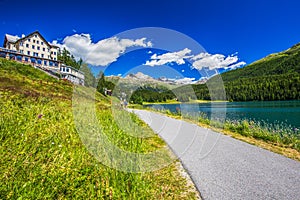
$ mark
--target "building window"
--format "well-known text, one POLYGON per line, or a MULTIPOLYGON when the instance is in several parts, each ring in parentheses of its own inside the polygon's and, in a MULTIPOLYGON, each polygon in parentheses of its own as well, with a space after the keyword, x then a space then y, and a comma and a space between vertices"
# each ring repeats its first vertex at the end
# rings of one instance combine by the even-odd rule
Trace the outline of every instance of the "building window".
POLYGON ((35 33, 34 37, 37 38, 37 35, 35 33))
POLYGON ((42 45, 45 43, 41 42, 41 46, 42 45))
POLYGON ((26 47, 29 48, 29 44, 26 44, 26 47))
POLYGON ((32 49, 35 49, 35 47, 36 46, 32 45, 32 49))
POLYGON ((30 42, 30 38, 29 37, 28 42, 30 42))
POLYGON ((39 44, 39 41, 37 39, 37 44, 39 44))
POLYGON ((56 52, 52 52, 54 53, 55 56, 56 54, 56 52))
POLYGON ((23 46, 23 44, 24 43, 20 42, 20 46, 23 46))
POLYGON ((40 50, 40 47, 38 45, 37 50, 40 50))
POLYGON ((20 53, 23 54, 24 53, 23 50, 20 50, 20 53))
POLYGON ((44 58, 44 54, 41 54, 41 57, 44 58))
POLYGON ((44 61, 44 65, 47 65, 47 61, 44 61))
POLYGON ((31 56, 30 55, 30 51, 27 51, 27 55, 31 56))
POLYGON ((33 38, 33 43, 35 43, 35 40, 33 38))
POLYGON ((43 48, 43 51, 45 51, 45 48, 43 48))

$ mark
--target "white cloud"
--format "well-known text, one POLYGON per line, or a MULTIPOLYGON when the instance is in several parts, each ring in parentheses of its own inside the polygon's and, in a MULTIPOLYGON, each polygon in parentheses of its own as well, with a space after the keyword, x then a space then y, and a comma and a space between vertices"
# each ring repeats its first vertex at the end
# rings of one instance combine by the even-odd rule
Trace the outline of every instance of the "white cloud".
POLYGON ((145 65, 152 66, 156 66, 165 65, 165 64, 174 62, 178 64, 178 65, 185 64, 185 60, 183 59, 187 59, 191 57, 189 54, 191 53, 191 50, 187 48, 186 48, 182 50, 177 52, 171 52, 160 55, 154 54, 151 56, 151 60, 150 61, 146 61, 145 65))
POLYGON ((186 77, 181 79, 177 79, 174 81, 178 84, 190 84, 195 83, 195 78, 188 78, 186 77))
POLYGON ((59 45, 57 41, 58 40, 54 40, 50 43, 53 45, 59 45))
POLYGON ((151 49, 149 52, 148 50, 148 54, 152 54, 152 53, 151 49))
MULTIPOLYGON (((128 39, 120 39, 116 37, 113 37, 101 40, 96 43, 92 42, 90 34, 73 34, 75 35, 64 37, 63 44, 59 44, 60 48, 65 48, 77 59, 82 58, 84 62, 86 62, 89 64, 99 66, 106 66, 116 61, 119 56, 126 51, 127 48, 140 46, 141 47, 152 47, 152 43, 146 40, 146 38, 142 38, 134 40, 128 39)), ((53 41, 53 43, 57 43, 57 41, 53 41)))
POLYGON ((222 68, 227 69, 233 69, 242 66, 246 64, 245 62, 239 62, 238 63, 239 59, 237 55, 237 52, 231 55, 226 57, 225 55, 219 54, 211 54, 204 52, 201 53, 197 55, 190 55, 191 51, 190 49, 186 48, 182 50, 177 52, 172 52, 160 55, 154 54, 151 56, 151 60, 146 61, 145 65, 154 66, 164 65, 168 63, 177 63, 178 65, 185 64, 185 60, 183 59, 189 59, 189 60, 192 64, 191 68, 200 70, 204 68, 208 68, 211 70, 222 68))
POLYGON ((204 58, 209 56, 211 54, 204 52, 201 53, 197 55, 192 57, 192 60, 196 60, 204 58))
POLYGON ((186 71, 185 70, 181 70, 182 73, 186 71))
POLYGON ((191 68, 200 70, 207 67, 208 68, 211 70, 222 68, 227 69, 233 69, 241 66, 247 64, 244 62, 238 62, 239 59, 238 59, 237 55, 233 55, 227 56, 227 57, 221 54, 214 54, 204 53, 200 53, 192 58, 194 61, 191 68))

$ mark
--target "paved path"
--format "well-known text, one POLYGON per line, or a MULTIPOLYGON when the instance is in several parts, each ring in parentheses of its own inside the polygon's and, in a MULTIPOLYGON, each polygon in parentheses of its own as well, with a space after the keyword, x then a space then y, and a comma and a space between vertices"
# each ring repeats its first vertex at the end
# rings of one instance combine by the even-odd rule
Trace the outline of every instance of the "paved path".
POLYGON ((133 111, 165 140, 175 153, 181 160, 185 168, 188 172, 199 190, 203 199, 265 199, 290 199, 295 200, 300 199, 300 162, 292 160, 282 156, 260 148, 212 131, 180 120, 176 120, 165 116, 147 111, 138 110, 133 111))

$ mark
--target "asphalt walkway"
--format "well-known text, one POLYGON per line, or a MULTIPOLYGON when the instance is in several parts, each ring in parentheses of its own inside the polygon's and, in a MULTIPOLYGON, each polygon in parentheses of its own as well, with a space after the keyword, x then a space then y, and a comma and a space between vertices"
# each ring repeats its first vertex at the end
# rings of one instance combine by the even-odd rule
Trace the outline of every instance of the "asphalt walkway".
POLYGON ((143 110, 132 110, 136 114, 152 128, 157 133, 161 136, 180 159, 185 169, 187 170, 201 194, 203 199, 275 199, 288 199, 295 200, 300 199, 300 162, 296 161, 235 139, 195 125, 183 121, 170 118, 163 115, 143 110))

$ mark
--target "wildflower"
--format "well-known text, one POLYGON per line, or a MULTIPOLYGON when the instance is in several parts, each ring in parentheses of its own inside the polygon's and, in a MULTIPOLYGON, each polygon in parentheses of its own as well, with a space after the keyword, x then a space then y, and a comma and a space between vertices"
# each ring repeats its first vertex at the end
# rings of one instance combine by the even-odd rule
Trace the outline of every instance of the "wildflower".
POLYGON ((112 190, 111 188, 109 193, 110 199, 112 199, 113 195, 112 190))
POLYGON ((38 119, 41 119, 43 115, 44 114, 39 114, 38 117, 38 119))

